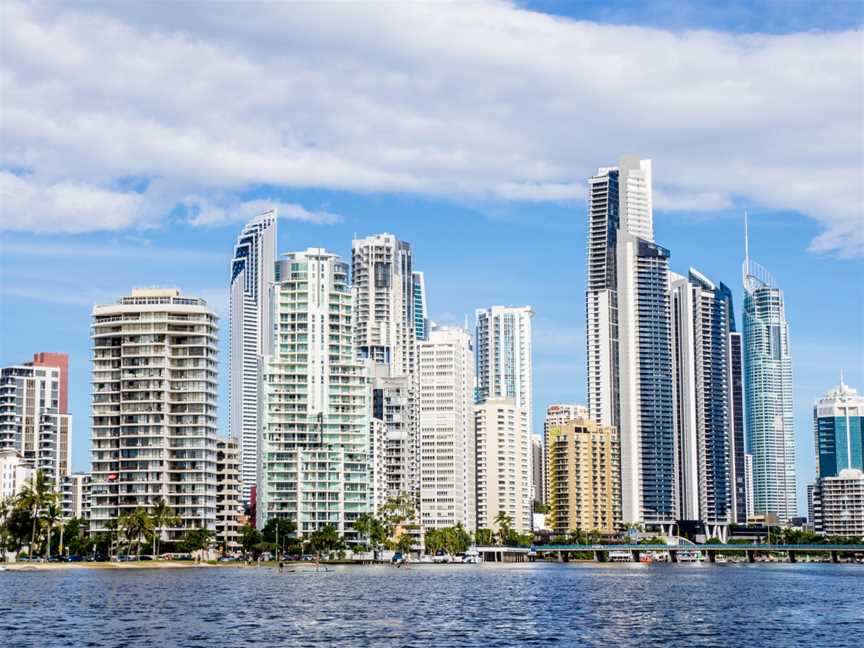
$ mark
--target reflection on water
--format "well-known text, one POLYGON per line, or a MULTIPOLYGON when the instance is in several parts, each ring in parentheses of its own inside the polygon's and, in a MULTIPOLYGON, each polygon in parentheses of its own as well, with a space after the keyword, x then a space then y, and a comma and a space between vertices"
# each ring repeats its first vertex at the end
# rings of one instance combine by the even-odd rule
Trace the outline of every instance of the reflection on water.
POLYGON ((624 643, 642 646, 843 646, 864 627, 864 568, 852 565, 526 565, 426 566, 403 570, 386 567, 340 567, 329 573, 292 572, 281 574, 269 569, 218 568, 179 570, 90 570, 0 573, 0 596, 4 612, 0 626, 0 646, 337 646, 512 646, 516 645, 613 646, 624 643))

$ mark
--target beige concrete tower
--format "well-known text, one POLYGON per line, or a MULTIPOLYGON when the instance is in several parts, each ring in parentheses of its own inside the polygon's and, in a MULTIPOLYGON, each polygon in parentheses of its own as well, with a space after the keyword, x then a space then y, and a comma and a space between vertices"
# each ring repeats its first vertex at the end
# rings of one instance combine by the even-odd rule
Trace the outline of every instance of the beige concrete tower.
POLYGON ((475 430, 477 449, 477 527, 498 530, 495 519, 499 512, 504 512, 512 519, 513 529, 521 534, 531 530, 532 502, 531 484, 530 437, 528 430, 528 416, 522 408, 517 407, 511 398, 492 398, 475 407, 475 430))
POLYGON ((475 504, 475 445, 472 401, 474 386, 474 361, 470 335, 467 329, 452 327, 436 327, 429 332, 428 340, 420 341, 418 349, 420 412, 419 420, 421 444, 420 460, 421 472, 421 521, 425 528, 451 527, 460 522, 469 532, 474 530, 476 521, 475 504))

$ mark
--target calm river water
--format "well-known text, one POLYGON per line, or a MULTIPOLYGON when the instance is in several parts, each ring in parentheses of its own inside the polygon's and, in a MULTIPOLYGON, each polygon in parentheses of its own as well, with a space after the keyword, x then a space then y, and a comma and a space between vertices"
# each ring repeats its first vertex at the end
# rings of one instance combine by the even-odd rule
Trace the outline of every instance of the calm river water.
POLYGON ((179 570, 83 570, 0 573, 0 645, 21 648, 32 646, 160 646, 326 646, 447 647, 454 646, 682 646, 815 647, 859 645, 864 631, 864 567, 852 565, 681 565, 526 564, 474 566, 424 566, 405 571, 387 567, 343 567, 326 574, 299 572, 279 574, 271 569, 220 568, 179 570))

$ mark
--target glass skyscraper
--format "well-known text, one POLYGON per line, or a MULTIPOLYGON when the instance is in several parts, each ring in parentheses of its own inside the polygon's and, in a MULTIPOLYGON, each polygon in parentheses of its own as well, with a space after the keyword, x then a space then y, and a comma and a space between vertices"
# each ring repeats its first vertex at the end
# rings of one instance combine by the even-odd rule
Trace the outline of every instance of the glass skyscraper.
POLYGON ((840 385, 818 400, 814 407, 814 431, 817 465, 817 477, 821 478, 838 476, 841 470, 848 469, 864 470, 864 397, 843 382, 841 377, 840 385))
POLYGON ((241 458, 242 501, 248 502, 251 488, 255 485, 258 459, 257 441, 259 422, 258 395, 258 358, 267 353, 272 333, 269 329, 270 301, 270 287, 273 281, 277 244, 277 215, 274 209, 256 217, 246 224, 238 237, 231 265, 229 299, 229 435, 239 441, 241 458))
POLYGON ((490 398, 510 398, 529 418, 529 435, 531 428, 530 420, 533 398, 532 347, 532 325, 533 311, 529 306, 519 307, 494 306, 475 310, 476 321, 475 334, 476 345, 477 399, 481 402, 490 398))
POLYGON ((753 474, 754 514, 775 514, 782 523, 797 515, 795 451, 792 400, 792 364, 783 294, 768 271, 749 259, 749 250, 743 267, 743 281, 745 290, 743 320, 743 348, 748 451, 753 455, 753 474))
POLYGON ((708 527, 707 534, 725 539, 729 523, 746 521, 746 492, 744 488, 744 442, 740 369, 740 343, 735 329, 731 290, 721 282, 719 286, 691 267, 688 277, 673 275, 671 290, 672 301, 679 492, 681 520, 702 520, 708 527))
POLYGON ((424 272, 418 271, 413 271, 412 276, 414 307, 415 335, 417 340, 420 341, 428 339, 429 328, 428 321, 426 289, 424 272))
POLYGON ((591 418, 601 426, 613 426, 620 431, 623 522, 670 528, 678 515, 670 305, 669 292, 669 251, 653 241, 652 162, 628 155, 615 167, 602 168, 589 180, 586 306, 588 405, 591 418))

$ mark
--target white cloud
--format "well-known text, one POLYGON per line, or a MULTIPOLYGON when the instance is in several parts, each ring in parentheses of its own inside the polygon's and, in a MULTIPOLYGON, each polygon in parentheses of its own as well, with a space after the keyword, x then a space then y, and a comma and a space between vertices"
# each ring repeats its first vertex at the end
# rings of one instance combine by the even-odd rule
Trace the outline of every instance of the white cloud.
POLYGON ((733 207, 731 196, 713 192, 691 193, 669 193, 658 190, 653 192, 653 204, 656 209, 667 211, 682 211, 699 212, 725 210, 733 207))
POLYGON ((168 261, 174 263, 211 261, 224 264, 224 254, 191 249, 151 247, 148 240, 141 241, 136 245, 115 241, 101 245, 82 243, 41 241, 37 243, 14 241, 0 239, 0 254, 32 257, 73 258, 104 258, 145 259, 153 261, 168 261))
POLYGON ((133 192, 121 192, 104 189, 81 182, 68 180, 51 184, 41 184, 26 176, 19 176, 0 170, 0 229, 45 232, 56 231, 74 233, 96 230, 117 230, 142 224, 140 220, 142 202, 141 195, 133 192))
POLYGON ((302 221, 320 224, 330 224, 342 221, 341 217, 324 209, 310 212, 302 206, 269 199, 261 199, 217 205, 207 198, 200 196, 188 196, 183 202, 189 213, 189 222, 194 225, 204 225, 209 226, 220 225, 232 222, 244 222, 271 209, 276 209, 279 218, 284 219, 302 221))
MULTIPOLYGON (((855 61, 860 60, 861 31, 765 35, 743 35, 592 24, 543 15, 496 2, 371 4, 221 3, 201 12, 186 4, 164 11, 130 4, 5 4, 0 36, 4 43, 0 80, 3 103, 0 166, 31 171, 41 187, 84 186, 92 202, 116 204, 116 215, 92 228, 118 228, 155 222, 189 196, 234 195, 257 186, 400 192, 483 200, 554 201, 581 199, 586 176, 632 151, 654 159, 659 210, 725 210, 735 200, 772 209, 801 211, 825 228, 810 248, 853 256, 864 254, 860 224, 864 202, 860 133, 864 94, 855 61), (114 189, 125 178, 144 178, 163 187, 134 196, 114 189)), ((41 230, 80 231, 83 211, 55 209, 43 216, 41 230)), ((202 225, 229 219, 230 200, 198 217, 202 225)), ((17 226, 37 229, 33 219, 17 226)))

